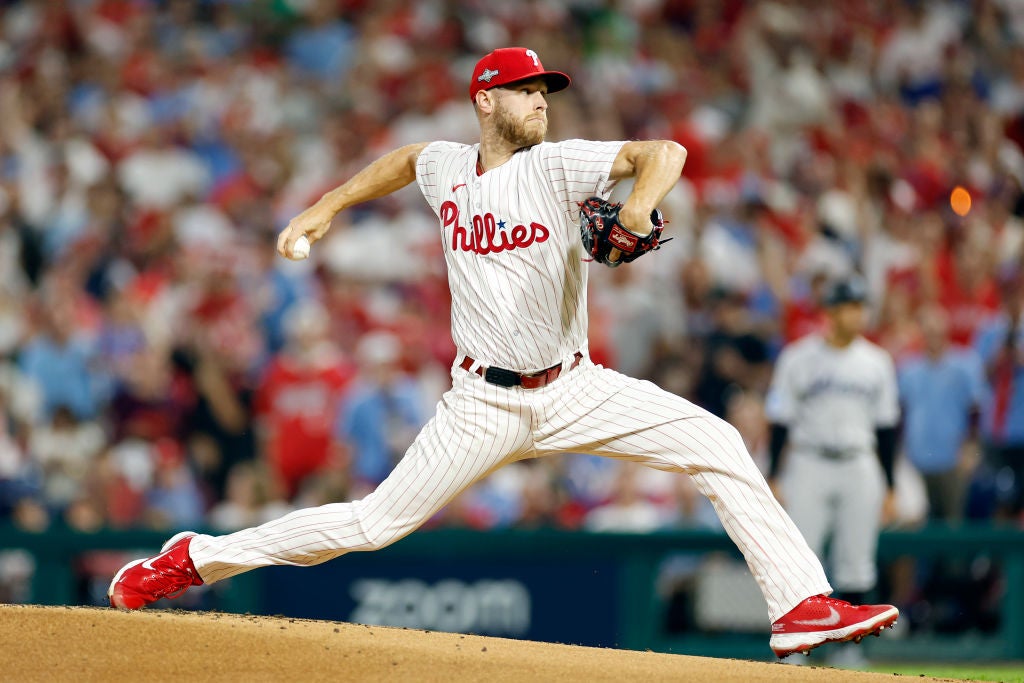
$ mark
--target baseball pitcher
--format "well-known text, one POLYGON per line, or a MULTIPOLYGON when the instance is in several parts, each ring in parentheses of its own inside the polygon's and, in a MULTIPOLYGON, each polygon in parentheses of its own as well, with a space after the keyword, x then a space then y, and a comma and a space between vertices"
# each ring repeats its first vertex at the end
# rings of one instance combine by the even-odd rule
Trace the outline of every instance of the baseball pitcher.
POLYGON ((451 370, 452 387, 440 400, 435 414, 384 483, 361 500, 296 511, 278 520, 224 536, 177 534, 156 557, 130 562, 115 575, 108 591, 112 606, 133 609, 204 583, 211 583, 266 565, 315 565, 350 552, 380 549, 411 533, 457 495, 505 463, 574 451, 612 457, 689 475, 714 504, 728 533, 742 551, 766 600, 772 625, 771 647, 780 658, 827 642, 857 639, 894 623, 898 610, 888 605, 856 606, 827 597, 831 590, 819 561, 775 499, 732 426, 674 394, 590 362, 587 345, 587 263, 623 264, 658 248, 663 224, 657 206, 680 176, 687 152, 673 141, 546 142, 548 96, 571 85, 567 74, 546 70, 534 50, 514 47, 495 50, 478 61, 467 92, 480 122, 480 143, 472 145, 438 142, 408 145, 386 154, 292 220, 277 241, 280 254, 291 259, 296 241, 304 235, 312 244, 324 236, 337 213, 415 182, 438 219, 452 294, 452 335, 459 352, 451 370), (604 201, 617 180, 635 177, 634 190, 620 207, 604 201))

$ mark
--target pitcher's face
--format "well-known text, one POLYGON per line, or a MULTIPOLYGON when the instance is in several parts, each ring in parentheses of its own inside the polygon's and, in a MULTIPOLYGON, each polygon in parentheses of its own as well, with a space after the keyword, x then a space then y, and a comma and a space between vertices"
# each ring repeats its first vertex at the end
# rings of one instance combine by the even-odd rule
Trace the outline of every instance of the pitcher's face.
POLYGON ((534 79, 505 87, 493 89, 496 94, 493 113, 495 128, 501 137, 517 148, 528 147, 544 141, 547 129, 546 103, 547 84, 541 79, 534 79))

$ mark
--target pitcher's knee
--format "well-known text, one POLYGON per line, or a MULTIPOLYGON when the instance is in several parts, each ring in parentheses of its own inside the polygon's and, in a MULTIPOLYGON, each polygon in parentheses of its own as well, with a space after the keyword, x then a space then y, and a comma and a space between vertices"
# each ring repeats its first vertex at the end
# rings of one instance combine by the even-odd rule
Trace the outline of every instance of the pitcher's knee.
POLYGON ((390 529, 387 528, 379 530, 369 530, 365 532, 366 543, 365 550, 372 551, 384 548, 396 542, 401 536, 390 529))
POLYGON ((355 507, 359 528, 362 538, 359 549, 369 551, 381 549, 390 545, 407 535, 417 528, 420 524, 410 524, 409 520, 390 516, 381 517, 370 514, 364 501, 360 501, 355 507))
POLYGON ((707 421, 709 429, 712 431, 715 445, 720 449, 732 452, 741 453, 745 456, 750 457, 744 441, 742 435, 736 427, 727 421, 716 416, 709 415, 707 421))
POLYGON ((750 478, 759 473, 757 466, 747 447, 742 435, 736 427, 721 418, 709 416, 703 430, 708 436, 704 443, 705 447, 711 451, 711 459, 726 468, 736 476, 750 478))

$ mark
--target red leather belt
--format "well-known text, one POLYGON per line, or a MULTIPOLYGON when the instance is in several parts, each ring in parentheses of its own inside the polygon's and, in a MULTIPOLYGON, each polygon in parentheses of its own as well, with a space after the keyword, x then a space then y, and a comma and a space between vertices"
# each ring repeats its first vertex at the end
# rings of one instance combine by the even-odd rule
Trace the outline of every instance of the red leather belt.
MULTIPOLYGON (((492 366, 485 368, 477 366, 475 372, 488 382, 503 387, 521 386, 527 389, 535 389, 543 387, 552 382, 559 377, 563 366, 559 364, 536 373, 524 374, 502 368, 492 366)), ((461 368, 467 371, 477 362, 467 355, 460 364, 461 368)), ((578 366, 583 357, 581 352, 576 352, 573 361, 569 367, 570 370, 578 366)))

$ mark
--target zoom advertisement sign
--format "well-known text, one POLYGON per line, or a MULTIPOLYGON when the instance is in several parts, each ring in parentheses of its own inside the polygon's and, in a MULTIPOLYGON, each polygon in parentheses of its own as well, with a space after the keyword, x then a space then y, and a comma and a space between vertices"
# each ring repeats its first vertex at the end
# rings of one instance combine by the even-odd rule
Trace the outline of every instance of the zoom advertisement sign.
POLYGON ((312 568, 274 567, 262 570, 262 613, 357 623, 610 647, 616 645, 618 577, 614 563, 522 563, 464 559, 387 562, 371 555, 351 554, 312 568))

